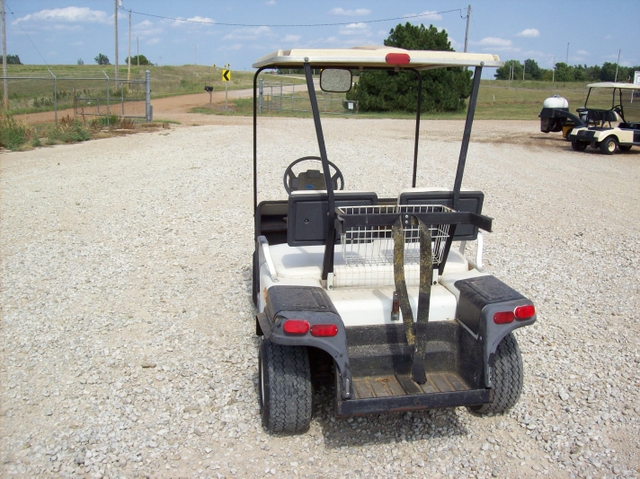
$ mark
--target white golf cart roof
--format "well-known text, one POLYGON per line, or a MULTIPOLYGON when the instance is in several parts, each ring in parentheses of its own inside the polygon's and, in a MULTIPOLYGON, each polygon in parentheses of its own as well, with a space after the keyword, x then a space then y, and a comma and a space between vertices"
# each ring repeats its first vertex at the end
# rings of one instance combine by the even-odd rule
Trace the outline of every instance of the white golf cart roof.
POLYGON ((448 52, 424 50, 407 50, 399 48, 380 46, 365 46, 345 49, 301 49, 279 50, 262 57, 253 64, 253 68, 276 67, 302 67, 307 61, 315 66, 339 66, 353 68, 405 67, 420 70, 448 67, 482 66, 487 67, 500 67, 504 65, 497 55, 487 54, 448 52))
POLYGON ((640 85, 630 83, 610 82, 599 82, 586 85, 589 88, 615 88, 633 90, 640 90, 640 85))

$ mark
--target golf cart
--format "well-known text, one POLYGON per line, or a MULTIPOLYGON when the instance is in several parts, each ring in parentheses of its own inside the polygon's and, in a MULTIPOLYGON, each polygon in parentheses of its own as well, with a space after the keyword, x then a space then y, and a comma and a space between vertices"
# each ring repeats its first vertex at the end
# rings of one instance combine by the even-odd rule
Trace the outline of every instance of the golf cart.
MULTIPOLYGON (((480 414, 505 412, 517 402, 523 386, 522 359, 513 331, 536 321, 534 303, 482 269, 482 230, 491 231, 492 219, 482 214, 483 192, 461 189, 482 68, 502 66, 496 55, 433 51, 411 51, 386 46, 346 49, 304 49, 273 52, 254 63, 254 141, 253 145, 255 244, 253 263, 253 299, 257 308, 256 331, 259 336, 259 393, 262 424, 270 433, 300 433, 308 429, 312 414, 312 372, 330 370, 335 378, 336 415, 345 416, 462 406, 480 414), (416 79, 416 123, 406 149, 413 152, 413 176, 404 183, 411 186, 388 198, 373 191, 355 191, 344 189, 349 180, 329 157, 318 102, 318 94, 312 73, 320 71, 319 86, 322 91, 347 92, 352 86, 354 70, 365 76, 370 69, 405 73, 416 79), (453 188, 421 188, 416 186, 423 70, 439 68, 464 68, 474 66, 475 72, 453 188), (259 200, 258 173, 269 178, 273 172, 261 170, 260 165, 273 160, 275 151, 259 151, 258 140, 269 143, 271 135, 287 141, 289 155, 297 135, 268 128, 258 136, 258 78, 263 69, 304 69, 313 117, 312 135, 319 149, 291 162, 284 172, 285 199, 259 200), (465 257, 465 244, 476 242, 475 259, 465 257)), ((260 194, 275 195, 273 184, 260 194)))
POLYGON ((568 137, 575 151, 583 151, 589 146, 600 151, 605 154, 613 154, 616 150, 629 151, 633 145, 640 146, 640 86, 626 83, 603 82, 590 84, 583 115, 585 124, 574 127, 568 137))

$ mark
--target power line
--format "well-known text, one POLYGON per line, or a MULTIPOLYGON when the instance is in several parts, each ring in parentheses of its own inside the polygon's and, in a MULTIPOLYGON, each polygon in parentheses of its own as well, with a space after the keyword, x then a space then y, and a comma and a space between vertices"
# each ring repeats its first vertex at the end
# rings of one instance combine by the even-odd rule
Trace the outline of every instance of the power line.
POLYGON ((400 17, 354 22, 317 23, 313 24, 251 24, 209 21, 184 19, 134 11, 132 9, 132 13, 143 16, 176 21, 198 24, 243 27, 269 27, 273 28, 296 27, 313 27, 334 26, 349 25, 355 23, 360 23, 367 24, 403 20, 433 15, 445 14, 455 12, 462 12, 462 9, 454 9, 446 11, 430 12, 400 17))
POLYGON ((24 29, 18 19, 5 0, 5 6, 11 15, 15 18, 16 22, 20 28, 40 57, 46 66, 49 66, 48 63, 38 49, 34 43, 24 29))

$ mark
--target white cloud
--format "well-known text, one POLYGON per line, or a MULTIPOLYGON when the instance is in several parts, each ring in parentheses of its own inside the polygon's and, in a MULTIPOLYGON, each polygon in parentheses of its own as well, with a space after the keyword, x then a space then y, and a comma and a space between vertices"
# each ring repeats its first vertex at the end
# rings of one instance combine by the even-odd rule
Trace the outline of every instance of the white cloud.
POLYGON ((420 21, 429 20, 442 20, 442 15, 441 15, 434 11, 424 11, 423 13, 417 14, 414 13, 408 14, 403 15, 404 18, 417 17, 420 21))
POLYGON ((147 20, 145 20, 133 26, 132 31, 132 35, 144 37, 161 35, 164 31, 162 28, 154 26, 154 24, 147 20))
POLYGON ((274 0, 270 0, 264 3, 267 5, 270 6, 276 5, 276 1, 274 0))
POLYGON ((70 7, 42 10, 33 14, 27 15, 13 22, 14 25, 20 22, 37 21, 74 22, 107 23, 112 23, 112 17, 103 11, 97 10, 92 10, 87 7, 76 7, 70 6, 70 7))
POLYGON ((157 44, 161 41, 160 39, 156 37, 157 38, 152 38, 146 42, 146 45, 153 45, 157 44))
POLYGON ((540 32, 536 29, 534 28, 530 28, 532 29, 526 29, 517 34, 517 36, 522 37, 533 38, 538 37, 540 36, 540 32))
POLYGON ((588 56, 589 54, 589 52, 585 50, 578 50, 577 52, 576 50, 576 55, 583 56, 588 56))
POLYGON ((295 35, 287 34, 282 40, 282 42, 287 43, 295 43, 299 41, 300 41, 301 37, 300 35, 295 35))
POLYGON ((493 37, 486 37, 476 44, 481 46, 494 47, 504 48, 508 48, 512 46, 511 40, 504 39, 493 37))
POLYGON ((365 34, 369 37, 369 28, 367 24, 363 23, 352 23, 347 25, 340 28, 340 35, 360 35, 365 34))
POLYGON ((206 17, 195 16, 187 19, 188 22, 193 22, 211 24, 216 23, 213 19, 206 17))
POLYGON ((223 37, 223 40, 255 40, 262 37, 270 37, 274 35, 270 27, 266 26, 260 26, 258 27, 248 27, 235 30, 223 37))
POLYGON ((347 10, 340 8, 334 8, 329 11, 330 14, 334 15, 357 16, 369 15, 372 11, 368 9, 363 9, 347 10))

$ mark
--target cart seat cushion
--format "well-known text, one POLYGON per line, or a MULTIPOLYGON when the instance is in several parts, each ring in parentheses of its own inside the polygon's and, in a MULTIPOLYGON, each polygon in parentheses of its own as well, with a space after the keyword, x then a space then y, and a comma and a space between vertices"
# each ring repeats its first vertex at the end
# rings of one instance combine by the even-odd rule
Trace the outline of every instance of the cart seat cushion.
MULTIPOLYGON (((443 205, 453 209, 454 193, 452 190, 439 188, 413 188, 404 190, 400 194, 398 200, 398 205, 443 205)), ((460 194, 457 211, 481 214, 484 200, 484 194, 480 191, 461 190, 460 194)), ((454 241, 472 241, 477 238, 478 228, 472 225, 458 225, 454 237, 454 241)))
MULTIPOLYGON (((288 215, 287 242, 289 246, 298 246, 321 245, 325 244, 328 224, 328 195, 326 190, 303 190, 291 192, 288 203, 288 215)), ((377 193, 355 191, 351 192, 341 191, 334 192, 335 206, 361 206, 377 204, 377 193)))

